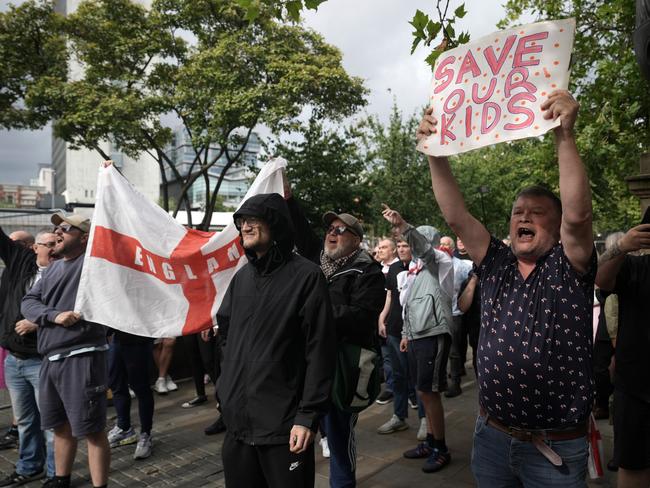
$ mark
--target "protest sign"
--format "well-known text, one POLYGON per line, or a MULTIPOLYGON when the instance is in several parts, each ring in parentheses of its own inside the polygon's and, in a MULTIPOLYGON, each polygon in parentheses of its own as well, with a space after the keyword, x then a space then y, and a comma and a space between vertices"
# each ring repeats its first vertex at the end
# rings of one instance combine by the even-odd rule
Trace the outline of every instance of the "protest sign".
MULTIPOLYGON (((185 228, 160 207, 148 200, 133 187, 113 166, 100 169, 95 210, 75 307, 89 321, 100 323, 125 332, 150 337, 171 337, 191 334, 215 325, 215 317, 231 279, 237 270, 247 262, 236 227, 231 223, 222 232, 203 232, 185 228)), ((266 163, 243 200, 260 193, 284 193, 281 172, 287 162, 279 158, 266 163)))
POLYGON ((488 145, 523 138, 538 136, 559 125, 559 120, 546 120, 540 107, 551 91, 568 88, 570 58, 573 44, 575 25, 575 19, 565 19, 531 24, 495 33, 445 52, 438 59, 435 65, 430 100, 434 116, 438 121, 437 132, 419 142, 418 150, 431 156, 446 156, 460 153, 488 145))

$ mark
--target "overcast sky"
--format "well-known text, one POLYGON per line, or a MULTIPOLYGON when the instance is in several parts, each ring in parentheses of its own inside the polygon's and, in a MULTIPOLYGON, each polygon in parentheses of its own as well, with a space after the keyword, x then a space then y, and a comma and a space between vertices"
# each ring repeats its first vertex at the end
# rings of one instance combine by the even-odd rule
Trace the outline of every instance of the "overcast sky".
MULTIPOLYGON (((352 75, 361 77, 370 91, 366 113, 377 115, 385 120, 391 108, 394 96, 401 110, 406 114, 419 109, 427 100, 431 72, 424 62, 427 52, 425 48, 420 47, 412 57, 409 53, 412 40, 411 34, 412 28, 408 23, 417 9, 430 14, 436 3, 432 0, 328 0, 315 12, 309 11, 305 16, 305 24, 323 34, 327 41, 341 49, 345 68, 352 75)), ((51 163, 51 132, 48 128, 37 132, 21 131, 0 131, 0 183, 28 183, 30 178, 36 178, 38 165, 51 163)), ((496 30, 496 24, 504 15, 503 9, 496 1, 466 0, 466 9, 470 13, 457 25, 457 30, 468 30, 475 40, 496 30)), ((451 9, 460 5, 461 0, 451 0, 451 9)), ((0 10, 6 10, 7 0, 0 0, 0 10)))

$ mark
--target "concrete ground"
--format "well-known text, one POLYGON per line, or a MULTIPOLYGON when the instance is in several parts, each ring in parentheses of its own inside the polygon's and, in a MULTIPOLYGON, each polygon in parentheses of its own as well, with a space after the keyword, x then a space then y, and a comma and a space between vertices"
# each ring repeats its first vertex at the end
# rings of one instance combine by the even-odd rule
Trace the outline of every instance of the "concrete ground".
MULTIPOLYGON (((195 396, 192 382, 181 382, 179 391, 163 396, 156 395, 156 411, 154 421, 154 455, 146 460, 136 461, 132 459, 135 445, 113 448, 109 486, 140 487, 223 487, 223 469, 220 456, 223 434, 209 437, 204 435, 203 429, 215 420, 217 415, 214 402, 189 409, 181 409, 181 404, 195 396)), ((463 386, 463 394, 456 398, 444 400, 446 423, 446 439, 452 455, 452 463, 440 473, 426 474, 421 471, 422 460, 404 460, 402 452, 416 445, 415 437, 419 423, 415 410, 409 410, 409 429, 395 434, 378 436, 376 429, 392 415, 392 405, 373 405, 361 414, 356 430, 358 444, 357 475, 359 488, 467 488, 476 486, 470 468, 470 453, 477 406, 476 383, 468 376, 463 386)), ((72 487, 90 486, 85 444, 81 441, 74 469, 72 487)), ((321 455, 317 445, 316 488, 328 488, 328 463, 321 455)), ((0 473, 2 477, 11 472, 17 457, 17 450, 0 451, 0 473)), ((607 421, 600 421, 599 426, 604 438, 606 460, 611 459, 612 433, 607 421)), ((606 473, 605 479, 588 482, 590 487, 615 487, 615 473, 606 473)), ((9 425, 11 414, 8 409, 0 412, 0 426, 9 425)), ((137 407, 134 401, 132 417, 134 424, 138 424, 137 407)), ((114 410, 109 408, 109 428, 114 424, 114 410)), ((36 481, 23 486, 35 488, 40 487, 40 482, 36 481)))

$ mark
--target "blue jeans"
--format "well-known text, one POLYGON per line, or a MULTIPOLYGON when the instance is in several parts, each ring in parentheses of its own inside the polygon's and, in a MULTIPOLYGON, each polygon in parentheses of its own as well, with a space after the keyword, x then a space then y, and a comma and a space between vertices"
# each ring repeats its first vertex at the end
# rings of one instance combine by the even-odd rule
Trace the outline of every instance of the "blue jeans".
POLYGON ((354 430, 359 414, 345 412, 332 407, 330 411, 324 418, 328 443, 330 450, 330 488, 354 488, 356 485, 356 442, 354 430))
POLYGON ((543 456, 531 442, 517 440, 487 424, 485 417, 478 416, 475 428, 471 462, 472 471, 480 488, 586 488, 588 445, 586 437, 570 440, 545 442, 564 460, 562 466, 556 467, 543 456))
POLYGON ((393 367, 393 374, 394 412, 400 419, 404 419, 408 417, 408 398, 416 400, 418 405, 418 418, 424 418, 425 414, 423 404, 417 395, 412 383, 409 368, 408 353, 399 351, 401 338, 389 335, 387 337, 387 343, 393 367))
POLYGON ((394 392, 394 388, 393 369, 391 362, 391 357, 389 352, 389 348, 388 344, 381 344, 382 359, 382 363, 386 388, 386 391, 394 392))
POLYGON ((30 475, 41 472, 47 460, 47 477, 53 477, 55 473, 53 442, 53 435, 51 430, 45 431, 45 437, 42 430, 39 409, 39 382, 41 359, 36 358, 24 359, 19 359, 8 353, 4 365, 5 379, 10 395, 14 414, 17 420, 19 436, 19 458, 16 464, 16 473, 24 475, 30 475))

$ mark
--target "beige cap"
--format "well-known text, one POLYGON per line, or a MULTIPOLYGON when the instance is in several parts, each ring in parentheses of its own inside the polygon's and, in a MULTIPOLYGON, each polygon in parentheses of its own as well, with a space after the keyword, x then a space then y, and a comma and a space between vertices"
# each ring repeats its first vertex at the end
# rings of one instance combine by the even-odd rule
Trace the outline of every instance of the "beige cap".
POLYGON ((64 222, 65 222, 81 230, 86 233, 90 232, 91 222, 89 218, 80 214, 73 213, 67 216, 62 213, 57 213, 52 215, 51 220, 52 223, 57 226, 64 222))
POLYGON ((355 234, 362 240, 364 232, 363 227, 357 218, 350 214, 346 213, 337 214, 331 211, 327 212, 323 215, 323 221, 327 227, 329 226, 333 220, 338 219, 344 222, 348 229, 355 234))

